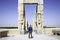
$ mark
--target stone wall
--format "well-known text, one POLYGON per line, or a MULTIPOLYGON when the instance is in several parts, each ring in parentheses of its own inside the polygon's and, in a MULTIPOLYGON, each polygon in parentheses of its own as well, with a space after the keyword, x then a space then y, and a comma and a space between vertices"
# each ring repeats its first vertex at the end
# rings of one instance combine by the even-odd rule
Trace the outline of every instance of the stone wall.
POLYGON ((60 28, 44 28, 44 34, 53 35, 52 29, 53 30, 60 30, 60 28))
POLYGON ((0 29, 0 31, 8 31, 9 36, 11 33, 12 35, 15 34, 20 34, 19 30, 17 29, 0 29))

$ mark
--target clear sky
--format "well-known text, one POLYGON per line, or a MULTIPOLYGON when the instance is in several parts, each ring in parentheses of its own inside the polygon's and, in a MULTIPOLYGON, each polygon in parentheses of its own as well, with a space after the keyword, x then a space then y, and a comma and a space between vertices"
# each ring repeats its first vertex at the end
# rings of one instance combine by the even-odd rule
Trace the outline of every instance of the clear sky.
POLYGON ((25 4, 25 13, 26 17, 25 15, 26 19, 27 20, 28 20, 29 25, 32 25, 32 20, 34 19, 36 11, 36 8, 37 4, 25 4))
POLYGON ((18 26, 18 1, 16 0, 0 0, 0 26, 18 26))
MULTIPOLYGON (((18 24, 18 0, 0 0, 0 26, 17 26, 18 24)), ((54 26, 59 27, 60 25, 59 26, 60 22, 60 0, 44 0, 44 25, 47 26, 54 26)), ((36 5, 32 5, 34 6, 30 5, 30 6, 26 5, 26 9, 27 13, 25 14, 28 15, 32 15, 31 18, 32 19, 33 16, 34 18, 33 14, 34 16, 34 11, 36 11, 35 8, 36 5), (33 11, 32 11, 29 9, 33 9, 33 11), (28 9, 30 10, 28 11, 27 11, 28 9), (27 9, 27 7, 28 7, 28 8, 27 9), (29 7, 30 7, 31 8, 29 8, 29 7), (32 12, 29 12, 30 11, 32 12), (30 14, 28 14, 28 13, 29 13, 30 14)), ((30 18, 30 17, 25 16, 27 17, 27 19, 27 21, 29 17, 30 18)), ((31 24, 31 20, 30 19, 30 24, 31 24)))
POLYGON ((45 20, 44 25, 49 26, 51 26, 60 27, 60 0, 44 0, 44 22, 45 20))

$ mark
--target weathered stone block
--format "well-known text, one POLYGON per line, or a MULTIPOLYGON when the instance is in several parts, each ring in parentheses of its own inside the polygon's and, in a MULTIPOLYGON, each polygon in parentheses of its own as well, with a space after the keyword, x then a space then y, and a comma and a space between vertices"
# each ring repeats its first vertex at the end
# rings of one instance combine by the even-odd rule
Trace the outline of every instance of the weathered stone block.
POLYGON ((18 3, 23 3, 24 0, 18 0, 18 3))
POLYGON ((38 0, 24 0, 24 3, 38 3, 38 0))

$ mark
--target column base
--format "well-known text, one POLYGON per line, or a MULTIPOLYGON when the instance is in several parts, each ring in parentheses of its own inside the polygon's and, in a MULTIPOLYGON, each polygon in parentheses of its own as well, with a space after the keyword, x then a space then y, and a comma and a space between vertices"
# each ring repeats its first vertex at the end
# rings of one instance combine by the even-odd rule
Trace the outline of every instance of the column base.
POLYGON ((22 30, 21 29, 20 34, 24 34, 24 30, 22 30))
POLYGON ((19 34, 24 34, 29 33, 25 30, 26 31, 23 30, 19 32, 21 33, 19 34))
POLYGON ((35 33, 38 34, 42 34, 42 30, 35 30, 35 33))

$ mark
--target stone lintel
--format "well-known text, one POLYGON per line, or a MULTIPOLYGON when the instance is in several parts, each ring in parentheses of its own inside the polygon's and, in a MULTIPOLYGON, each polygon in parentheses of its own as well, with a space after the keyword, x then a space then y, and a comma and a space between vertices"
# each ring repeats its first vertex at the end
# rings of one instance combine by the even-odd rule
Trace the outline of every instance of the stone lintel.
POLYGON ((38 0, 24 0, 24 3, 38 3, 38 0))

